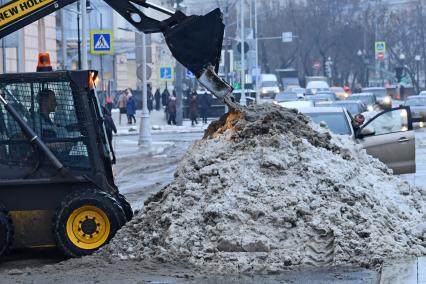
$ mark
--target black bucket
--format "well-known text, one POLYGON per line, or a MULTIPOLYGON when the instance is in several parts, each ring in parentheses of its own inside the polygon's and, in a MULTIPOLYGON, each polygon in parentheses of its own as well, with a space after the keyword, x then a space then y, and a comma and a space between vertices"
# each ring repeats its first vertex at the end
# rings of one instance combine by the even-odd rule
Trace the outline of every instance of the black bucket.
POLYGON ((220 59, 224 32, 224 25, 222 21, 222 14, 220 9, 216 9, 203 16, 190 16, 167 30, 163 31, 167 43, 172 54, 177 60, 194 74, 198 79, 207 67, 213 66, 217 74, 220 59))

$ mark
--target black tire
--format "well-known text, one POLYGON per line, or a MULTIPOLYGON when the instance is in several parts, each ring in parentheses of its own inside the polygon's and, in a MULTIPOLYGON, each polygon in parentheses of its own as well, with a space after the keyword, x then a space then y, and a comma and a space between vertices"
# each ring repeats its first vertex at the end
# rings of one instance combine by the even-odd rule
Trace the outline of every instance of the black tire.
POLYGON ((77 191, 70 194, 63 200, 55 215, 54 220, 53 227, 55 239, 58 247, 64 254, 70 257, 77 257, 87 255, 92 253, 108 242, 115 234, 126 222, 126 218, 122 208, 118 202, 108 193, 92 189, 81 191, 77 191))
POLYGON ((9 252, 11 248, 13 243, 14 233, 14 229, 11 217, 9 213, 4 206, 0 204, 0 258, 1 258, 9 252))
POLYGON ((126 217, 126 221, 128 222, 129 221, 133 218, 134 214, 130 204, 127 200, 122 194, 118 193, 116 197, 124 212, 126 217))

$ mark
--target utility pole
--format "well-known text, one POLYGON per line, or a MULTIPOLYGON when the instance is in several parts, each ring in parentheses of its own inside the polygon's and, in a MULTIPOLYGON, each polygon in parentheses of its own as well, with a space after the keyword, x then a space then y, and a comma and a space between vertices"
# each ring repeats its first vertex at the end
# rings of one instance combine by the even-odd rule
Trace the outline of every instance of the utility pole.
POLYGON ((244 106, 246 105, 245 90, 245 39, 244 12, 244 0, 240 0, 240 9, 241 17, 240 15, 241 23, 240 27, 241 29, 241 79, 241 91, 240 104, 244 106))
POLYGON ((83 70, 87 70, 88 68, 87 55, 87 13, 86 0, 80 0, 81 1, 82 17, 82 68, 83 70))

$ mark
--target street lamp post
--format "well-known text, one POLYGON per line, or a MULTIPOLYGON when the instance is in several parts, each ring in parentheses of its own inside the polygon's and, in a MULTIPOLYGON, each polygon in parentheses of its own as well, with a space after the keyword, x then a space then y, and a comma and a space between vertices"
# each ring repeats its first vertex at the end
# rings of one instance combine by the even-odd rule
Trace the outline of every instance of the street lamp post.
POLYGON ((142 88, 142 110, 140 118, 141 118, 140 123, 138 144, 140 147, 145 148, 149 151, 151 149, 152 139, 151 132, 150 117, 148 108, 147 103, 147 74, 146 43, 146 36, 144 33, 125 28, 119 28, 119 29, 136 33, 135 34, 135 40, 136 46, 140 46, 142 49, 141 60, 142 70, 141 74, 142 88))
POLYGON ((415 56, 416 66, 416 75, 417 89, 418 94, 420 91, 420 70, 419 68, 421 59, 421 55, 417 55, 415 56))
POLYGON ((150 122, 150 118, 149 111, 147 105, 147 83, 146 68, 147 64, 146 59, 146 35, 143 33, 137 33, 137 36, 141 36, 142 46, 142 100, 143 104, 142 108, 141 117, 139 137, 138 144, 139 146, 144 147, 150 149, 152 140, 150 129, 151 129, 150 122))

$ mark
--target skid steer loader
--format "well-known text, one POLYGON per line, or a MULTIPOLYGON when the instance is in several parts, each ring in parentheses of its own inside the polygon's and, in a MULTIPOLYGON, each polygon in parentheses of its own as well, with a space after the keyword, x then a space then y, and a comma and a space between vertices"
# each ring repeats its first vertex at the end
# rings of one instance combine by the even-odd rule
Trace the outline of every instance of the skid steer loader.
MULTIPOLYGON (((67 255, 73 257, 89 254, 108 242, 133 214, 130 205, 120 193, 113 179, 111 161, 111 149, 106 136, 104 123, 94 84, 97 75, 97 71, 51 71, 47 68, 40 68, 43 72, 0 75, 0 257, 15 247, 21 248, 55 246, 67 255)), ((146 33, 162 32, 173 55, 194 74, 203 85, 232 108, 238 108, 231 94, 233 89, 216 74, 220 58, 224 27, 221 12, 217 9, 204 16, 187 16, 180 12, 170 11, 143 0, 103 0, 140 31, 146 33), (151 8, 171 17, 161 21, 145 16, 143 9, 151 8)), ((0 39, 5 36, 77 0, 14 0, 0 7, 0 39)))

